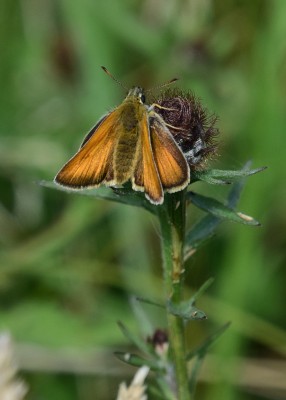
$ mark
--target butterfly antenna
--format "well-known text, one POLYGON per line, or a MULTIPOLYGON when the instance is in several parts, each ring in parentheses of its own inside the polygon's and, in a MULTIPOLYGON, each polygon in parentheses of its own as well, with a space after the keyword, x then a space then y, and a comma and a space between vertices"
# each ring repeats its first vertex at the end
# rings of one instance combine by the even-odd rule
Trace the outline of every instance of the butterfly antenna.
POLYGON ((126 90, 128 90, 121 82, 114 77, 106 67, 102 66, 101 67, 105 73, 111 77, 116 83, 126 90))
POLYGON ((174 78, 170 80, 165 83, 158 86, 156 86, 152 88, 145 91, 146 92, 150 92, 155 90, 160 89, 164 87, 168 86, 177 81, 178 81, 178 78, 174 78))

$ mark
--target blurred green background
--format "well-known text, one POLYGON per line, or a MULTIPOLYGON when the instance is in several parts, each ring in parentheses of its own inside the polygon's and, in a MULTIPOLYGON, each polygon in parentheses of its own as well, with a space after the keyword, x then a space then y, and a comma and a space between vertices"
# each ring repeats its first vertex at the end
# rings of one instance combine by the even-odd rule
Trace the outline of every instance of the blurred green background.
MULTIPOLYGON (((231 320, 232 324, 206 360, 201 375, 197 398, 214 400, 249 399, 286 399, 285 247, 286 243, 285 183, 286 109, 286 2, 282 0, 120 0, 78 1, 56 0, 0 0, 0 191, 0 328, 11 332, 15 341, 15 351, 24 377, 30 388, 27 399, 115 399, 118 385, 123 380, 129 381, 134 371, 127 368, 113 357, 112 351, 126 349, 127 344, 115 322, 121 320, 136 332, 140 332, 130 302, 130 294, 159 299, 162 295, 159 232, 156 220, 143 210, 46 189, 35 183, 42 179, 51 180, 62 165, 76 150, 85 134, 101 115, 121 102, 126 93, 101 71, 100 65, 104 65, 127 86, 138 85, 149 88, 174 77, 180 78, 177 86, 194 92, 208 109, 219 116, 220 140, 220 158, 211 166, 227 169, 238 169, 251 158, 255 167, 267 165, 269 170, 249 178, 238 209, 262 221, 262 229, 224 223, 217 233, 190 261, 187 283, 190 290, 195 290, 210 276, 215 276, 215 282, 198 304, 208 315, 208 321, 191 323, 188 333, 189 347, 194 347, 222 323, 231 320)), ((221 200, 225 198, 228 189, 197 182, 192 189, 221 200)), ((159 311, 146 305, 146 311, 154 327, 165 327, 165 320, 159 311)), ((191 206, 187 213, 190 226, 203 215, 191 206)), ((151 334, 147 323, 143 335, 151 334)))

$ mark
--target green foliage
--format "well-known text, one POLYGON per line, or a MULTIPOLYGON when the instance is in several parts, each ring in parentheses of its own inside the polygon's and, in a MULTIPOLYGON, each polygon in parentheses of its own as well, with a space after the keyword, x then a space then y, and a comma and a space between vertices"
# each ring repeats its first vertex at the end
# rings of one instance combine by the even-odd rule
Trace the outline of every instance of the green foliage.
POLYGON ((230 208, 216 200, 205 196, 203 196, 193 192, 189 192, 189 198, 194 205, 201 209, 218 218, 225 219, 236 222, 248 225, 260 225, 259 222, 254 220, 253 218, 241 213, 235 212, 230 208))
POLYGON ((193 181, 197 180, 201 180, 211 184, 228 184, 232 182, 237 180, 241 180, 241 178, 253 175, 266 169, 266 167, 261 167, 263 168, 259 168, 251 170, 245 168, 237 171, 233 170, 227 171, 229 170, 221 170, 213 169, 209 170, 195 171, 193 175, 194 175, 193 181))
POLYGON ((109 188, 104 186, 99 188, 93 189, 72 190, 56 184, 52 182, 47 182, 43 181, 38 183, 45 187, 51 188, 63 191, 67 193, 74 193, 82 195, 91 196, 97 199, 101 199, 108 200, 120 203, 144 208, 150 212, 154 213, 154 209, 150 203, 145 197, 143 193, 133 191, 131 188, 124 187, 116 189, 109 188))

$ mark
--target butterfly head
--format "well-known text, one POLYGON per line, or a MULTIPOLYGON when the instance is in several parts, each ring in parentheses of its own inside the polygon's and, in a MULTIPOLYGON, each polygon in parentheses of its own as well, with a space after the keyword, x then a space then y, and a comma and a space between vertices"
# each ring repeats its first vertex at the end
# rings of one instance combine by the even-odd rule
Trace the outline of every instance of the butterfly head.
POLYGON ((134 87, 130 89, 127 95, 127 98, 132 99, 136 99, 139 103, 144 104, 145 104, 146 99, 145 98, 144 90, 140 87, 134 87))

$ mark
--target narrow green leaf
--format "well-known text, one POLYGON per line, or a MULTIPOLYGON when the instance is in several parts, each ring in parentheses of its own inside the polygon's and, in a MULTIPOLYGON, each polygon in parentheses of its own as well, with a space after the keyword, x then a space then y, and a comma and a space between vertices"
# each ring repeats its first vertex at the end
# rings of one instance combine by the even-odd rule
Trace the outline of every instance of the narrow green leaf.
POLYGON ((191 373, 191 375, 189 381, 189 389, 190 395, 194 398, 196 388, 198 380, 198 374, 201 368, 204 358, 205 357, 198 356, 195 360, 191 373))
POLYGON ((179 316, 187 320, 200 320, 208 318, 205 313, 194 306, 197 300, 208 288, 213 282, 215 278, 209 278, 199 289, 191 298, 176 305, 172 300, 172 299, 168 301, 167 305, 168 311, 174 315, 179 316))
POLYGON ((205 281, 192 297, 190 300, 191 301, 192 301, 194 305, 195 303, 198 299, 211 285, 214 281, 214 278, 210 277, 206 282, 205 281))
POLYGON ((177 305, 169 301, 168 306, 168 311, 172 314, 186 320, 200 320, 207 319, 207 318, 206 314, 189 303, 185 302, 183 302, 177 305))
POLYGON ((184 256, 185 262, 196 250, 196 249, 208 239, 214 235, 215 231, 218 226, 222 221, 221 219, 209 214, 196 223, 192 229, 190 229, 186 236, 185 243, 185 252, 184 256))
POLYGON ((232 187, 232 188, 229 192, 227 199, 227 204, 229 208, 234 209, 236 208, 239 202, 241 195, 246 183, 247 179, 245 178, 244 178, 234 183, 236 184, 234 184, 232 187))
MULTIPOLYGON (((223 221, 223 219, 210 214, 201 219, 191 230, 187 233, 185 243, 185 253, 184 257, 185 261, 195 252, 197 248, 201 245, 208 239, 214 235, 217 228, 223 221)), ((242 191, 245 185, 246 180, 247 179, 243 178, 238 181, 234 183, 229 193, 228 198, 227 204, 229 208, 234 209, 237 205, 239 201, 242 191)), ((249 169, 251 165, 251 162, 247 162, 243 169, 249 169)))
POLYGON ((155 301, 145 298, 141 297, 136 297, 137 300, 144 303, 158 307, 162 308, 166 308, 165 307, 163 304, 155 302, 155 301))
POLYGON ((151 370, 165 372, 165 368, 157 362, 145 359, 137 355, 129 353, 121 352, 115 352, 114 355, 120 360, 130 365, 138 367, 144 366, 148 366, 151 370))
POLYGON ((186 320, 202 320, 207 318, 206 314, 202 311, 196 308, 191 301, 185 301, 178 304, 173 303, 170 299, 167 304, 168 311, 172 314, 176 316, 178 316, 186 320))
POLYGON ((168 378, 166 376, 166 378, 159 375, 160 376, 155 376, 154 379, 157 384, 159 388, 156 392, 151 390, 151 386, 152 385, 148 386, 148 392, 150 387, 150 394, 156 394, 157 397, 154 398, 158 399, 156 398, 160 398, 163 400, 176 400, 175 394, 172 391, 168 382, 168 378))
POLYGON ((221 327, 215 332, 206 339, 203 344, 191 352, 186 356, 186 360, 188 361, 194 357, 196 356, 196 359, 194 363, 189 382, 189 387, 190 393, 193 397, 195 392, 195 391, 198 379, 197 379, 199 371, 201 368, 204 359, 209 349, 213 344, 225 331, 229 326, 231 322, 228 322, 221 327))
POLYGON ((198 194, 193 192, 189 192, 188 195, 193 204, 199 208, 213 215, 218 218, 227 219, 234 222, 242 223, 242 224, 258 226, 260 223, 249 216, 239 212, 236 212, 232 209, 226 206, 215 199, 198 194))
POLYGON ((140 207, 144 208, 152 213, 155 213, 155 206, 150 203, 145 197, 143 193, 137 192, 127 188, 114 189, 103 186, 98 188, 92 189, 81 189, 77 190, 69 189, 59 185, 51 181, 39 181, 38 184, 45 187, 58 190, 70 194, 75 194, 79 195, 92 196, 98 199, 102 199, 133 206, 140 207))
POLYGON ((203 171, 197 171, 194 173, 196 180, 201 180, 211 184, 228 184, 232 182, 240 179, 244 177, 250 176, 260 172, 266 169, 268 167, 260 167, 262 168, 251 169, 253 170, 248 169, 234 170, 219 170, 215 169, 203 171))
POLYGON ((229 180, 217 179, 207 175, 205 176, 202 172, 196 171, 195 171, 192 176, 191 179, 191 183, 193 183, 199 181, 203 181, 210 184, 219 185, 229 185, 233 182, 229 180))
POLYGON ((156 386, 149 383, 148 386, 148 394, 152 396, 152 398, 153 398, 160 400, 165 400, 166 398, 160 389, 156 386))
POLYGON ((136 335, 131 332, 121 321, 118 321, 118 325, 122 332, 125 337, 134 345, 140 350, 144 353, 145 353, 152 357, 154 354, 151 349, 144 340, 143 340, 136 335))
POLYGON ((232 322, 228 322, 222 326, 216 331, 212 334, 198 347, 192 351, 187 354, 186 359, 187 361, 191 360, 194 356, 203 356, 207 353, 209 349, 221 336, 228 328, 232 322))
POLYGON ((130 296, 129 301, 132 308, 133 313, 138 323, 140 330, 140 332, 146 336, 152 336, 153 332, 154 332, 155 328, 149 317, 149 316, 136 297, 137 296, 130 296))

